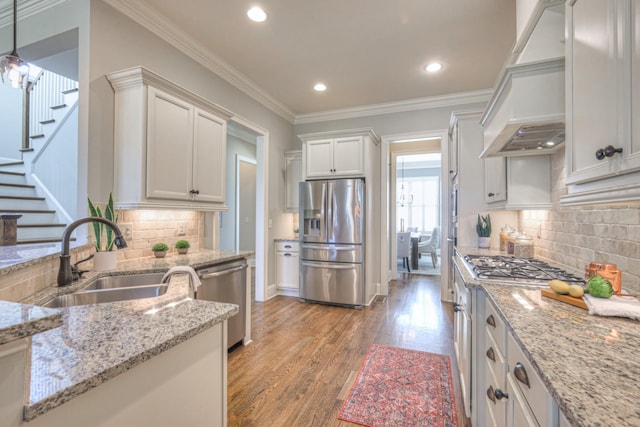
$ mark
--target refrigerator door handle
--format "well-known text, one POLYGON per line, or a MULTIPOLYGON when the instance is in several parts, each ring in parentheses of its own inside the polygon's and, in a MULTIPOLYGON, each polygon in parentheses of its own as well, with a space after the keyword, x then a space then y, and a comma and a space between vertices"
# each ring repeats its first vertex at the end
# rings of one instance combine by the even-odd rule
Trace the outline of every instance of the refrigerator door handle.
POLYGON ((326 208, 326 212, 324 218, 326 235, 325 233, 325 241, 329 241, 329 239, 333 237, 334 233, 333 224, 334 208, 333 204, 334 198, 334 183, 330 181, 327 181, 326 186, 325 202, 326 208))
POLYGON ((341 270, 350 269, 355 269, 357 268, 357 264, 348 264, 326 263, 320 263, 303 261, 302 264, 304 266, 320 268, 333 269, 343 269, 341 270))
POLYGON ((349 245, 342 245, 338 246, 334 245, 310 244, 303 244, 302 249, 326 250, 343 251, 352 251, 356 249, 361 246, 349 245))

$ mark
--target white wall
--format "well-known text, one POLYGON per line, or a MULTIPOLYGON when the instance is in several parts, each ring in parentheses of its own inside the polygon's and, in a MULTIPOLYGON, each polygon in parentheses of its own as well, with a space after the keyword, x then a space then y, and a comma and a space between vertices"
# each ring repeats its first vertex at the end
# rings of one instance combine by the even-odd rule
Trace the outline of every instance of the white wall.
POLYGON ((23 91, 4 85, 0 85, 0 125, 2 128, 2 142, 0 145, 0 158, 19 159, 21 158, 20 152, 22 136, 22 103, 23 91))

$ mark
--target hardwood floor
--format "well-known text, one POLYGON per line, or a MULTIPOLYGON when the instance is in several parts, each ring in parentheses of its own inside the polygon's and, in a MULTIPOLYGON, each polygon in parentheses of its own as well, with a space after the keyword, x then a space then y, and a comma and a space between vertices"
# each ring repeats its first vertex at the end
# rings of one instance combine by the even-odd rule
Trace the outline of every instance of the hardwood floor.
POLYGON ((450 355, 459 427, 468 424, 464 418, 452 338, 453 320, 452 304, 440 302, 439 276, 425 276, 398 274, 398 280, 390 282, 390 293, 386 301, 376 303, 362 310, 316 304, 301 303, 297 298, 279 296, 263 303, 255 303, 252 312, 252 342, 249 346, 236 348, 228 355, 228 427, 243 426, 324 426, 355 426, 350 423, 338 420, 337 415, 370 346, 375 343, 450 355))

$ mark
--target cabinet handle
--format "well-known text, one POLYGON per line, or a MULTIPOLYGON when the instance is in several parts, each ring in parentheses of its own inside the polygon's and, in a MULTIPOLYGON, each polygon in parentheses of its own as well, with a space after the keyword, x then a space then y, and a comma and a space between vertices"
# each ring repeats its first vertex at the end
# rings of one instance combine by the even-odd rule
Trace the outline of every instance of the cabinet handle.
POLYGON ((488 398, 495 404, 496 404, 496 399, 494 390, 492 386, 489 386, 486 393, 488 398))
POLYGON ((289 253, 284 253, 283 255, 287 257, 291 257, 293 255, 289 253))
POLYGON ((458 303, 454 303, 453 306, 453 311, 455 312, 459 312, 463 310, 463 305, 458 303))
POLYGON ((486 355, 487 357, 494 362, 496 362, 495 354, 493 348, 491 347, 487 350, 486 355))
POLYGON ((196 190, 192 189, 191 191, 190 189, 190 194, 194 195, 198 195, 199 194, 199 190, 196 190))
POLYGON ((501 390, 500 389, 496 389, 494 393, 495 397, 497 400, 508 399, 508 393, 504 392, 501 390))
POLYGON ((495 320, 493 315, 489 315, 486 320, 486 323, 495 328, 496 326, 495 320))
POLYGON ((526 385, 530 388, 531 388, 527 373, 523 365, 519 362, 517 362, 515 366, 513 371, 516 378, 517 379, 522 383, 526 385))
POLYGON ((494 197, 495 195, 495 193, 491 192, 489 192, 488 195, 488 197, 494 197))
POLYGON ((293 246, 289 245, 285 245, 284 248, 290 248, 293 246))
POLYGON ((604 147, 604 149, 598 149, 595 154, 597 159, 602 160, 606 158, 604 157, 611 157, 616 153, 621 153, 623 152, 623 148, 619 147, 620 148, 616 148, 611 145, 607 145, 609 146, 604 147))

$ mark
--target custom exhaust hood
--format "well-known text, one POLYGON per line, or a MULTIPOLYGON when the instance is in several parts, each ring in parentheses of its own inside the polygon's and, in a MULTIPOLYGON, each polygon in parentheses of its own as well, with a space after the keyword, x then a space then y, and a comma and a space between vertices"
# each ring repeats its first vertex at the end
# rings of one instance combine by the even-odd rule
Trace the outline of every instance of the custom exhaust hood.
MULTIPOLYGON (((484 130, 484 151, 480 154, 480 158, 546 154, 558 150, 565 138, 565 117, 564 0, 526 0, 533 5, 529 11, 523 7, 523 15, 529 15, 521 20, 526 23, 498 79, 493 95, 486 108, 481 120, 484 130)), ((526 6, 525 2, 518 5, 526 6)))
POLYGON ((565 120, 564 57, 512 65, 506 67, 496 90, 481 120, 484 130, 485 148, 480 157, 514 156, 546 154, 556 150, 564 141, 565 120))

